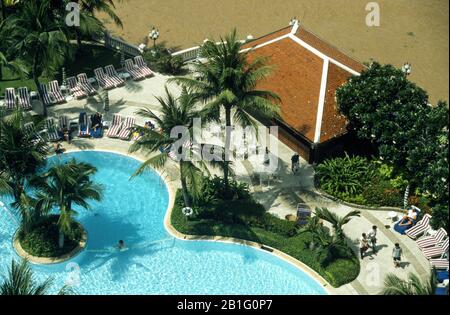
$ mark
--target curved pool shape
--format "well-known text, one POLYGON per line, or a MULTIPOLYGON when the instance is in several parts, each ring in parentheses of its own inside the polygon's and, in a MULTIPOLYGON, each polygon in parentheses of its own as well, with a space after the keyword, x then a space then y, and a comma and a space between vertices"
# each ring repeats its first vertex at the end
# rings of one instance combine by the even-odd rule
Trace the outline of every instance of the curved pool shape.
MULTIPOLYGON (((66 283, 72 283, 76 293, 81 294, 273 294, 326 294, 324 288, 316 281, 300 269, 273 255, 260 250, 245 246, 233 244, 207 241, 186 241, 175 239, 166 231, 163 223, 168 205, 169 195, 165 183, 156 172, 148 172, 144 175, 130 180, 130 176, 141 162, 125 156, 107 152, 91 151, 64 154, 60 162, 55 156, 49 160, 49 164, 60 163, 72 158, 90 163, 99 168, 94 180, 103 184, 105 188, 103 202, 91 202, 92 210, 77 209, 79 213, 77 218, 88 231, 88 241, 86 250, 68 262, 48 266, 32 265, 37 280, 43 280, 52 275, 55 281, 53 287, 55 291, 66 283), (126 252, 113 249, 119 239, 123 239, 129 248, 126 252)), ((18 258, 11 245, 12 236, 17 227, 9 213, 0 209, 0 275, 5 275, 12 257, 18 258)))

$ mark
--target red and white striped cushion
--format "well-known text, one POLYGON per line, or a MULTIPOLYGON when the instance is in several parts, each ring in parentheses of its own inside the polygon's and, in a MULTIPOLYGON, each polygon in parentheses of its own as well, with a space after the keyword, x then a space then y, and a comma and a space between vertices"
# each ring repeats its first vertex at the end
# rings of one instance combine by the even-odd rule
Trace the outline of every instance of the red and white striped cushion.
POLYGON ((417 241, 417 244, 421 249, 429 247, 434 246, 439 243, 443 241, 446 236, 447 238, 447 232, 442 228, 440 228, 436 233, 436 234, 432 236, 428 236, 421 239, 417 241))
POLYGON ((135 122, 135 118, 133 117, 127 117, 125 122, 119 135, 119 138, 123 140, 128 140, 131 134, 131 130, 130 128, 134 126, 135 122))
POLYGON ((142 56, 136 56, 134 59, 136 63, 137 66, 142 73, 146 76, 153 76, 153 72, 151 70, 147 65, 144 60, 142 56))
POLYGON ((447 238, 445 241, 433 247, 423 249, 422 251, 426 258, 430 259, 435 257, 440 256, 448 251, 449 244, 449 240, 447 238))
POLYGON ((67 81, 70 92, 77 98, 82 98, 88 95, 81 89, 81 88, 74 77, 70 77, 66 79, 68 80, 67 81))
POLYGON ((449 260, 447 259, 430 259, 430 263, 431 267, 435 267, 437 269, 448 269, 449 267, 449 260))
POLYGON ((430 227, 429 223, 430 221, 431 216, 427 214, 425 214, 421 221, 418 222, 415 226, 410 229, 406 231, 406 235, 407 235, 413 239, 415 239, 419 236, 426 232, 430 227))
POLYGON ((125 69, 131 76, 133 80, 137 80, 145 78, 145 74, 144 76, 135 66, 132 60, 131 59, 127 59, 126 61, 125 59, 125 69))
POLYGON ((5 91, 5 105, 8 110, 12 110, 14 108, 15 104, 15 89, 13 88, 6 88, 5 91))
POLYGON ((49 83, 49 89, 52 93, 58 103, 60 102, 64 102, 65 100, 65 98, 61 92, 59 86, 58 82, 55 80, 50 82, 49 83))
POLYGON ((114 80, 115 85, 118 86, 125 84, 125 82, 118 74, 112 64, 105 67, 105 69, 106 73, 113 82, 114 80))
POLYGON ((52 96, 47 89, 46 85, 42 84, 41 83, 40 87, 42 95, 42 100, 45 105, 50 105, 54 103, 54 100, 52 96))
POLYGON ((117 138, 122 127, 122 116, 118 114, 115 114, 113 117, 112 123, 108 131, 107 136, 113 138, 117 138))
POLYGON ((96 76, 97 81, 102 88, 106 89, 110 89, 115 87, 114 82, 104 74, 103 69, 99 68, 98 68, 94 70, 95 78, 96 76))
POLYGON ((30 109, 32 108, 30 98, 27 87, 20 87, 19 89, 18 87, 18 91, 19 97, 18 95, 20 107, 21 106, 24 109, 30 109))
POLYGON ((81 89, 85 92, 90 95, 95 94, 96 92, 95 88, 92 86, 88 79, 86 74, 84 73, 82 73, 77 76, 79 85, 81 89))

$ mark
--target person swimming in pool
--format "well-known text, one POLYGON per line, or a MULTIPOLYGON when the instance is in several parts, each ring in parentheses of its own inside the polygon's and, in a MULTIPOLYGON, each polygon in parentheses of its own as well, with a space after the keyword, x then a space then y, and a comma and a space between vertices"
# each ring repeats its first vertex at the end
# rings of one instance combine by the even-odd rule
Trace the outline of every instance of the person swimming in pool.
POLYGON ((123 240, 119 240, 118 245, 118 249, 121 250, 125 249, 125 244, 123 240))

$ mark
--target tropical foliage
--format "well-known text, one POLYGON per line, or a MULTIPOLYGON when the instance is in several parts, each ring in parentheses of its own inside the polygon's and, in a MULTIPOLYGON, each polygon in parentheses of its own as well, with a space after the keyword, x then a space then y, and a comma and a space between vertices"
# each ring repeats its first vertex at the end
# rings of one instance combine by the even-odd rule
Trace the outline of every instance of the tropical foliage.
MULTIPOLYGON (((337 90, 337 98, 339 110, 349 119, 350 127, 355 130, 360 138, 368 139, 378 146, 379 158, 394 167, 396 173, 402 174, 412 188, 419 189, 422 194, 430 195, 430 206, 443 205, 448 206, 448 176, 449 172, 448 153, 448 130, 449 122, 448 104, 440 102, 435 106, 429 106, 428 96, 424 90, 408 80, 405 74, 400 70, 390 65, 381 65, 373 62, 360 76, 354 76, 345 84, 337 90)), ((440 226, 448 226, 448 218, 440 226)))
MULTIPOLYGON (((19 264, 12 259, 11 265, 8 271, 8 275, 5 277, 3 282, 0 286, 0 295, 43 295, 48 294, 51 287, 54 281, 50 278, 45 281, 41 283, 37 283, 33 278, 33 273, 26 260, 22 260, 19 264)), ((66 287, 63 287, 58 294, 63 295, 74 293, 66 287)))
POLYGON ((144 59, 151 69, 163 74, 176 75, 181 75, 185 73, 184 68, 183 69, 184 64, 183 59, 179 56, 174 56, 170 53, 169 49, 166 48, 164 43, 160 43, 154 47, 145 51, 143 55, 144 59))
MULTIPOLYGON (((241 53, 243 44, 239 39, 235 30, 216 45, 213 41, 208 41, 201 46, 200 56, 207 59, 207 63, 197 63, 194 70, 198 75, 197 79, 185 78, 177 78, 174 80, 191 89, 197 99, 205 103, 205 117, 220 122, 220 109, 224 109, 226 126, 224 164, 230 164, 231 133, 233 125, 250 126, 256 128, 257 124, 251 115, 268 119, 278 117, 279 109, 277 104, 280 100, 276 94, 270 91, 257 89, 257 83, 269 76, 271 69, 266 64, 267 58, 256 58, 250 62, 249 51, 241 53)), ((233 197, 228 193, 230 167, 224 167, 224 180, 228 198, 233 197)))
POLYGON ((386 295, 403 295, 407 296, 418 295, 434 295, 437 287, 436 273, 433 269, 429 277, 426 281, 422 281, 417 275, 413 273, 409 273, 406 280, 399 277, 392 273, 387 275, 384 281, 384 287, 381 294, 386 295))

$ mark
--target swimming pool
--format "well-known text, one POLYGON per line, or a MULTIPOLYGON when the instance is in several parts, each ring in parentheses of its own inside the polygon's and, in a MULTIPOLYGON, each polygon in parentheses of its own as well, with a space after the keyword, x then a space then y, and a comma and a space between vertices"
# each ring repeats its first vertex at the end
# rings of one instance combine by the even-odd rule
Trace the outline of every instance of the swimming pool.
MULTIPOLYGON (((166 230, 163 223, 169 200, 169 194, 162 178, 155 172, 149 172, 142 176, 130 180, 130 176, 139 166, 140 162, 129 157, 113 153, 96 151, 85 151, 65 154, 60 162, 73 158, 93 164, 99 169, 93 180, 103 184, 105 188, 103 200, 99 202, 91 202, 92 209, 88 211, 78 208, 77 220, 81 222, 88 232, 87 249, 69 261, 53 265, 32 265, 36 280, 43 280, 50 276, 54 278, 54 291, 67 283, 74 284, 73 288, 77 294, 256 294, 327 294, 324 288, 316 281, 300 269, 273 255, 257 249, 241 245, 206 241, 184 241, 173 238, 166 230), (130 249, 120 252, 112 247, 122 238, 130 249)), ((12 237, 18 225, 10 218, 10 214, 0 209, 0 275, 5 275, 12 257, 18 258, 11 244, 12 237)), ((57 158, 50 158, 49 164, 60 163, 57 158)))

